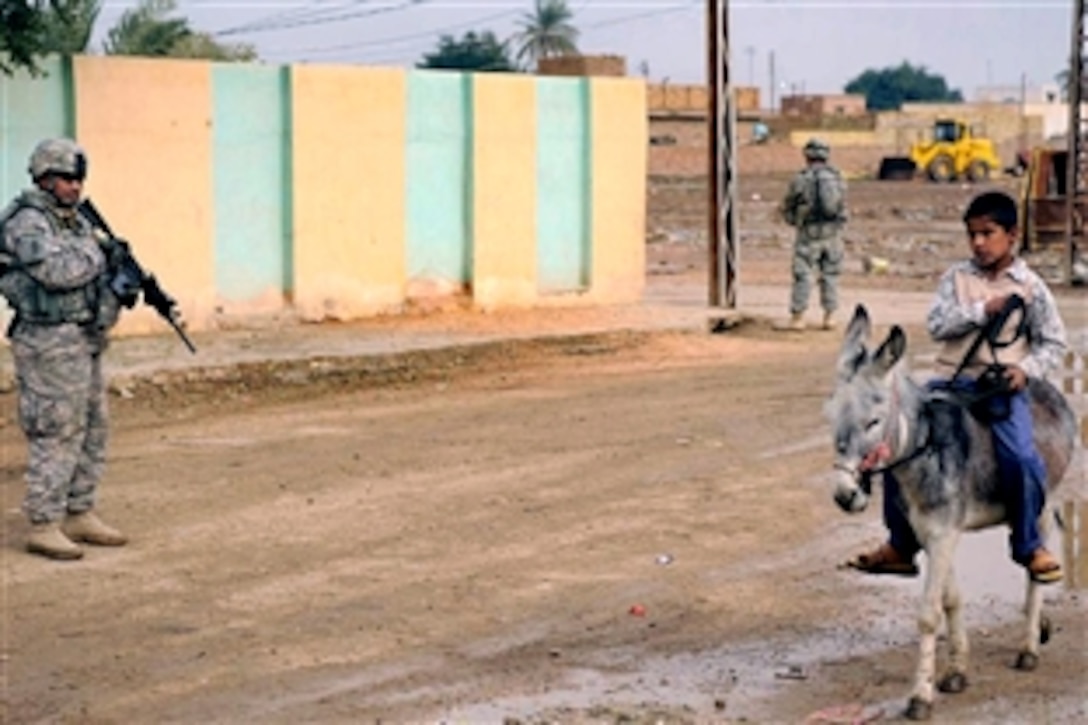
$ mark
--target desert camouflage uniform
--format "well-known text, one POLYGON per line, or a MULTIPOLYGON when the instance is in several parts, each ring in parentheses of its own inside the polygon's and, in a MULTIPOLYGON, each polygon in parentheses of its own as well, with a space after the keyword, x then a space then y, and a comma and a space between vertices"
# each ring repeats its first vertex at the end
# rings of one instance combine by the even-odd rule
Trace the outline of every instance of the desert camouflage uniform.
POLYGON ((106 284, 106 258, 88 223, 72 209, 63 207, 48 192, 33 190, 22 193, 2 214, 2 252, 6 270, 0 278, 0 290, 16 313, 8 330, 16 373, 19 397, 19 418, 29 446, 25 511, 32 524, 51 522, 92 509, 96 488, 103 472, 109 423, 101 362, 109 328, 117 321, 119 306, 106 284))
POLYGON ((820 168, 830 169, 842 182, 840 173, 824 161, 801 170, 790 183, 780 210, 783 218, 790 225, 797 228, 792 263, 792 283, 790 301, 790 313, 797 316, 808 308, 813 274, 818 273, 821 306, 827 314, 833 312, 838 308, 838 289, 844 254, 841 231, 846 219, 841 219, 831 222, 811 222, 807 220, 810 211, 806 197, 806 191, 813 183, 812 178, 820 168))

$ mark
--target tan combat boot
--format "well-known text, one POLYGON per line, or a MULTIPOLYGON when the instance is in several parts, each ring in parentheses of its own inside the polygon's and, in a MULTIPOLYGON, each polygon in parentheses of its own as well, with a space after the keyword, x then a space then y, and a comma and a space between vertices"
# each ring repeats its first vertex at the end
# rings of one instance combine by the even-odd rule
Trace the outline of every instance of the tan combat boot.
POLYGON ((772 324, 772 329, 779 331, 804 331, 806 328, 802 313, 791 314, 790 319, 783 321, 778 321, 772 324))
POLYGON ((60 560, 71 560, 80 559, 83 555, 83 549, 63 534, 59 522, 44 522, 46 523, 33 524, 26 543, 26 548, 28 552, 42 555, 48 558, 60 560))
POLYGON ((834 312, 826 311, 823 318, 822 327, 823 330, 833 330, 836 328, 836 324, 833 318, 834 312))
POLYGON ((92 511, 88 511, 76 514, 70 514, 63 525, 64 533, 74 541, 87 543, 102 546, 121 546, 127 543, 127 538, 119 531, 107 525, 92 511))

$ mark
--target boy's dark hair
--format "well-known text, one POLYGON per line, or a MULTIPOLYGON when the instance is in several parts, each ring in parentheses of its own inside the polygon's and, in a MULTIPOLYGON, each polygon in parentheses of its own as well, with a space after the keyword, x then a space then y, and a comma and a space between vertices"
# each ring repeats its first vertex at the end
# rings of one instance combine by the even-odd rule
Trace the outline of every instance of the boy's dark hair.
POLYGON ((981 193, 971 201, 963 217, 964 222, 982 217, 988 218, 1007 232, 1018 225, 1018 210, 1016 201, 1006 193, 997 191, 981 193))

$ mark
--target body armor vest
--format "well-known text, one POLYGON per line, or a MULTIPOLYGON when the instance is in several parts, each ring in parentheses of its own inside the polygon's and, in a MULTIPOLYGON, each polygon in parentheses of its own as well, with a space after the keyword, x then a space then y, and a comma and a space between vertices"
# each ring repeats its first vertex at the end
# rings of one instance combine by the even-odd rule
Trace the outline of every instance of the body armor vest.
POLYGON ((95 321, 100 296, 99 283, 95 281, 78 288, 63 290, 48 289, 31 275, 8 247, 4 226, 17 213, 28 208, 36 210, 46 217, 54 234, 61 235, 82 236, 89 233, 78 218, 64 219, 38 191, 26 191, 21 194, 0 213, 0 293, 5 297, 16 313, 15 321, 43 325, 54 325, 66 323, 85 324, 95 321))

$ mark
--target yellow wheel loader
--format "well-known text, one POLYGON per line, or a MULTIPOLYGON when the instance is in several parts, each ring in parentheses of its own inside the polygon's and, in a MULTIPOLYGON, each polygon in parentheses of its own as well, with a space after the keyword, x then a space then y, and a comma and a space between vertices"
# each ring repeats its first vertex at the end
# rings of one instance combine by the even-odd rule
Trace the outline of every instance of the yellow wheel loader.
POLYGON ((961 179, 976 182, 988 180, 993 172, 1001 172, 1002 166, 991 138, 975 136, 969 124, 957 119, 939 119, 933 124, 932 139, 913 143, 908 157, 885 157, 881 162, 877 178, 885 180, 897 180, 912 179, 919 171, 934 182, 949 182, 961 179))

